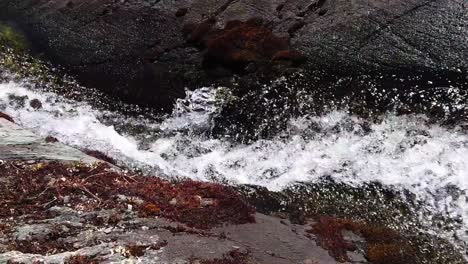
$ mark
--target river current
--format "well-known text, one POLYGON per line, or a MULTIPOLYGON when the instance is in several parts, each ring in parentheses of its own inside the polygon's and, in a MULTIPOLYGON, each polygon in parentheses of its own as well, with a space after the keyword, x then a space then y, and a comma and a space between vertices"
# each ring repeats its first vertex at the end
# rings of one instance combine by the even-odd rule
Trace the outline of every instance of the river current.
MULTIPOLYGON (((117 160, 121 164, 165 177, 186 177, 197 180, 222 182, 232 184, 252 184, 264 186, 271 190, 281 190, 297 182, 315 182, 325 177, 354 186, 376 182, 392 189, 408 191, 414 195, 415 199, 424 203, 425 209, 451 219, 456 219, 460 225, 453 233, 441 235, 461 241, 468 241, 468 133, 462 124, 450 128, 431 122, 423 115, 413 115, 399 116, 389 113, 378 121, 371 122, 350 114, 345 110, 334 110, 322 116, 304 116, 290 120, 285 135, 270 139, 258 140, 250 144, 234 143, 230 140, 209 137, 212 118, 217 113, 216 92, 218 88, 207 87, 187 92, 186 98, 178 101, 172 114, 164 117, 150 118, 147 114, 135 115, 126 115, 119 112, 97 108, 89 102, 73 100, 46 89, 34 89, 25 81, 9 81, 0 82, 0 110, 12 116, 18 124, 42 136, 53 136, 63 143, 83 149, 98 150, 117 160), (34 98, 42 102, 40 107, 29 104, 34 98)), ((431 219, 424 216, 429 226, 431 219)))

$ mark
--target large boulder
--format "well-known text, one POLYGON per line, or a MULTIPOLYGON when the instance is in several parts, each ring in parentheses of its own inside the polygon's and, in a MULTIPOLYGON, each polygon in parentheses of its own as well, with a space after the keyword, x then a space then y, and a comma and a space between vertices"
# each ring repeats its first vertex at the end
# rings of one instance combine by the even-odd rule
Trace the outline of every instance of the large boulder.
POLYGON ((183 0, 179 1, 165 0, 158 1, 146 0, 16 0, 0 2, 0 18, 18 24, 28 35, 36 50, 74 74, 86 85, 95 86, 128 101, 170 110, 174 100, 184 94, 184 88, 212 83, 235 74, 251 74, 260 71, 276 74, 283 73, 285 68, 328 69, 344 74, 364 70, 417 70, 466 72, 468 68, 468 18, 467 5, 464 1, 446 0, 377 0, 373 1, 353 0, 236 0, 183 0), (265 43, 274 43, 273 47, 264 47, 265 43), (252 36, 256 33, 261 34, 265 38, 252 36), (270 63, 275 67, 264 67, 270 63), (219 44, 219 39, 226 41, 219 44), (227 54, 222 54, 224 47, 227 54))
POLYGON ((304 16, 304 27, 297 31, 294 41, 296 45, 316 59, 316 63, 322 62, 329 63, 334 61, 346 67, 362 64, 377 67, 447 69, 456 70, 467 69, 468 61, 468 4, 462 1, 442 0, 419 0, 393 1, 381 0, 369 1, 355 0, 351 1, 329 0, 321 1, 324 5, 317 11, 304 16))

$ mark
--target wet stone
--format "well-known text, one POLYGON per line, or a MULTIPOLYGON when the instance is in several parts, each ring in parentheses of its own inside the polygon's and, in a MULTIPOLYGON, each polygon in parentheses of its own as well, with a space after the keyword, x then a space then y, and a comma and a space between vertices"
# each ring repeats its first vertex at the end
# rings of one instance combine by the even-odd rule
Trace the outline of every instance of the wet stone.
POLYGON ((34 99, 29 102, 31 103, 29 103, 32 108, 38 110, 36 109, 40 109, 42 108, 42 104, 40 100, 36 99, 34 99))

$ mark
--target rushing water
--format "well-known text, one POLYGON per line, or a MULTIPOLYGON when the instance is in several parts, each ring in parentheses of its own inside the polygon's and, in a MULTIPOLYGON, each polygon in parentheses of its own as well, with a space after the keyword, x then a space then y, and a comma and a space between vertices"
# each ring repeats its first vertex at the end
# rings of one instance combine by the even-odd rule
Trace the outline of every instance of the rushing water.
POLYGON ((371 123, 358 117, 349 115, 346 111, 333 111, 323 116, 305 116, 289 121, 288 136, 269 140, 259 140, 249 145, 235 144, 227 140, 209 138, 207 131, 211 128, 212 115, 216 113, 215 88, 204 88, 187 93, 187 98, 178 102, 172 115, 160 121, 142 116, 126 116, 117 112, 98 110, 88 103, 71 100, 51 92, 30 89, 27 85, 15 82, 5 82, 0 85, 0 110, 10 115, 23 126, 43 136, 53 136, 67 144, 81 148, 99 150, 128 166, 149 170, 168 177, 187 177, 199 180, 261 185, 273 190, 279 190, 295 182, 313 182, 326 177, 355 186, 376 181, 395 189, 407 190, 414 194, 417 200, 424 202, 429 210, 460 221, 462 226, 456 233, 457 238, 467 242, 468 213, 468 133, 460 127, 447 128, 428 122, 426 117, 413 115, 403 116, 387 115, 378 122, 371 123), (28 102, 37 98, 43 105, 40 109, 33 108, 28 102))

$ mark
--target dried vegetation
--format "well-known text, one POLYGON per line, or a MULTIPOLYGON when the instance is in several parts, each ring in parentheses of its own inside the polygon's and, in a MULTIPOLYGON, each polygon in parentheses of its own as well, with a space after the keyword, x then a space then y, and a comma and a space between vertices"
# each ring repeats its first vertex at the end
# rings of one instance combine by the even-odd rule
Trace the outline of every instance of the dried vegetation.
POLYGON ((183 223, 191 227, 206 229, 226 223, 239 224, 253 222, 254 209, 250 206, 233 190, 227 187, 216 184, 187 181, 175 184, 155 177, 144 177, 120 173, 112 169, 106 164, 97 164, 90 166, 79 163, 69 166, 54 162, 29 164, 14 162, 1 164, 0 171, 0 178, 5 184, 0 185, 0 192, 2 196, 0 203, 0 219, 23 217, 38 219, 50 217, 50 213, 47 209, 57 205, 70 207, 76 210, 87 212, 105 209, 120 209, 127 210, 129 206, 135 209, 139 215, 146 217, 160 216, 183 223), (126 202, 119 201, 119 196, 129 197, 126 202))

